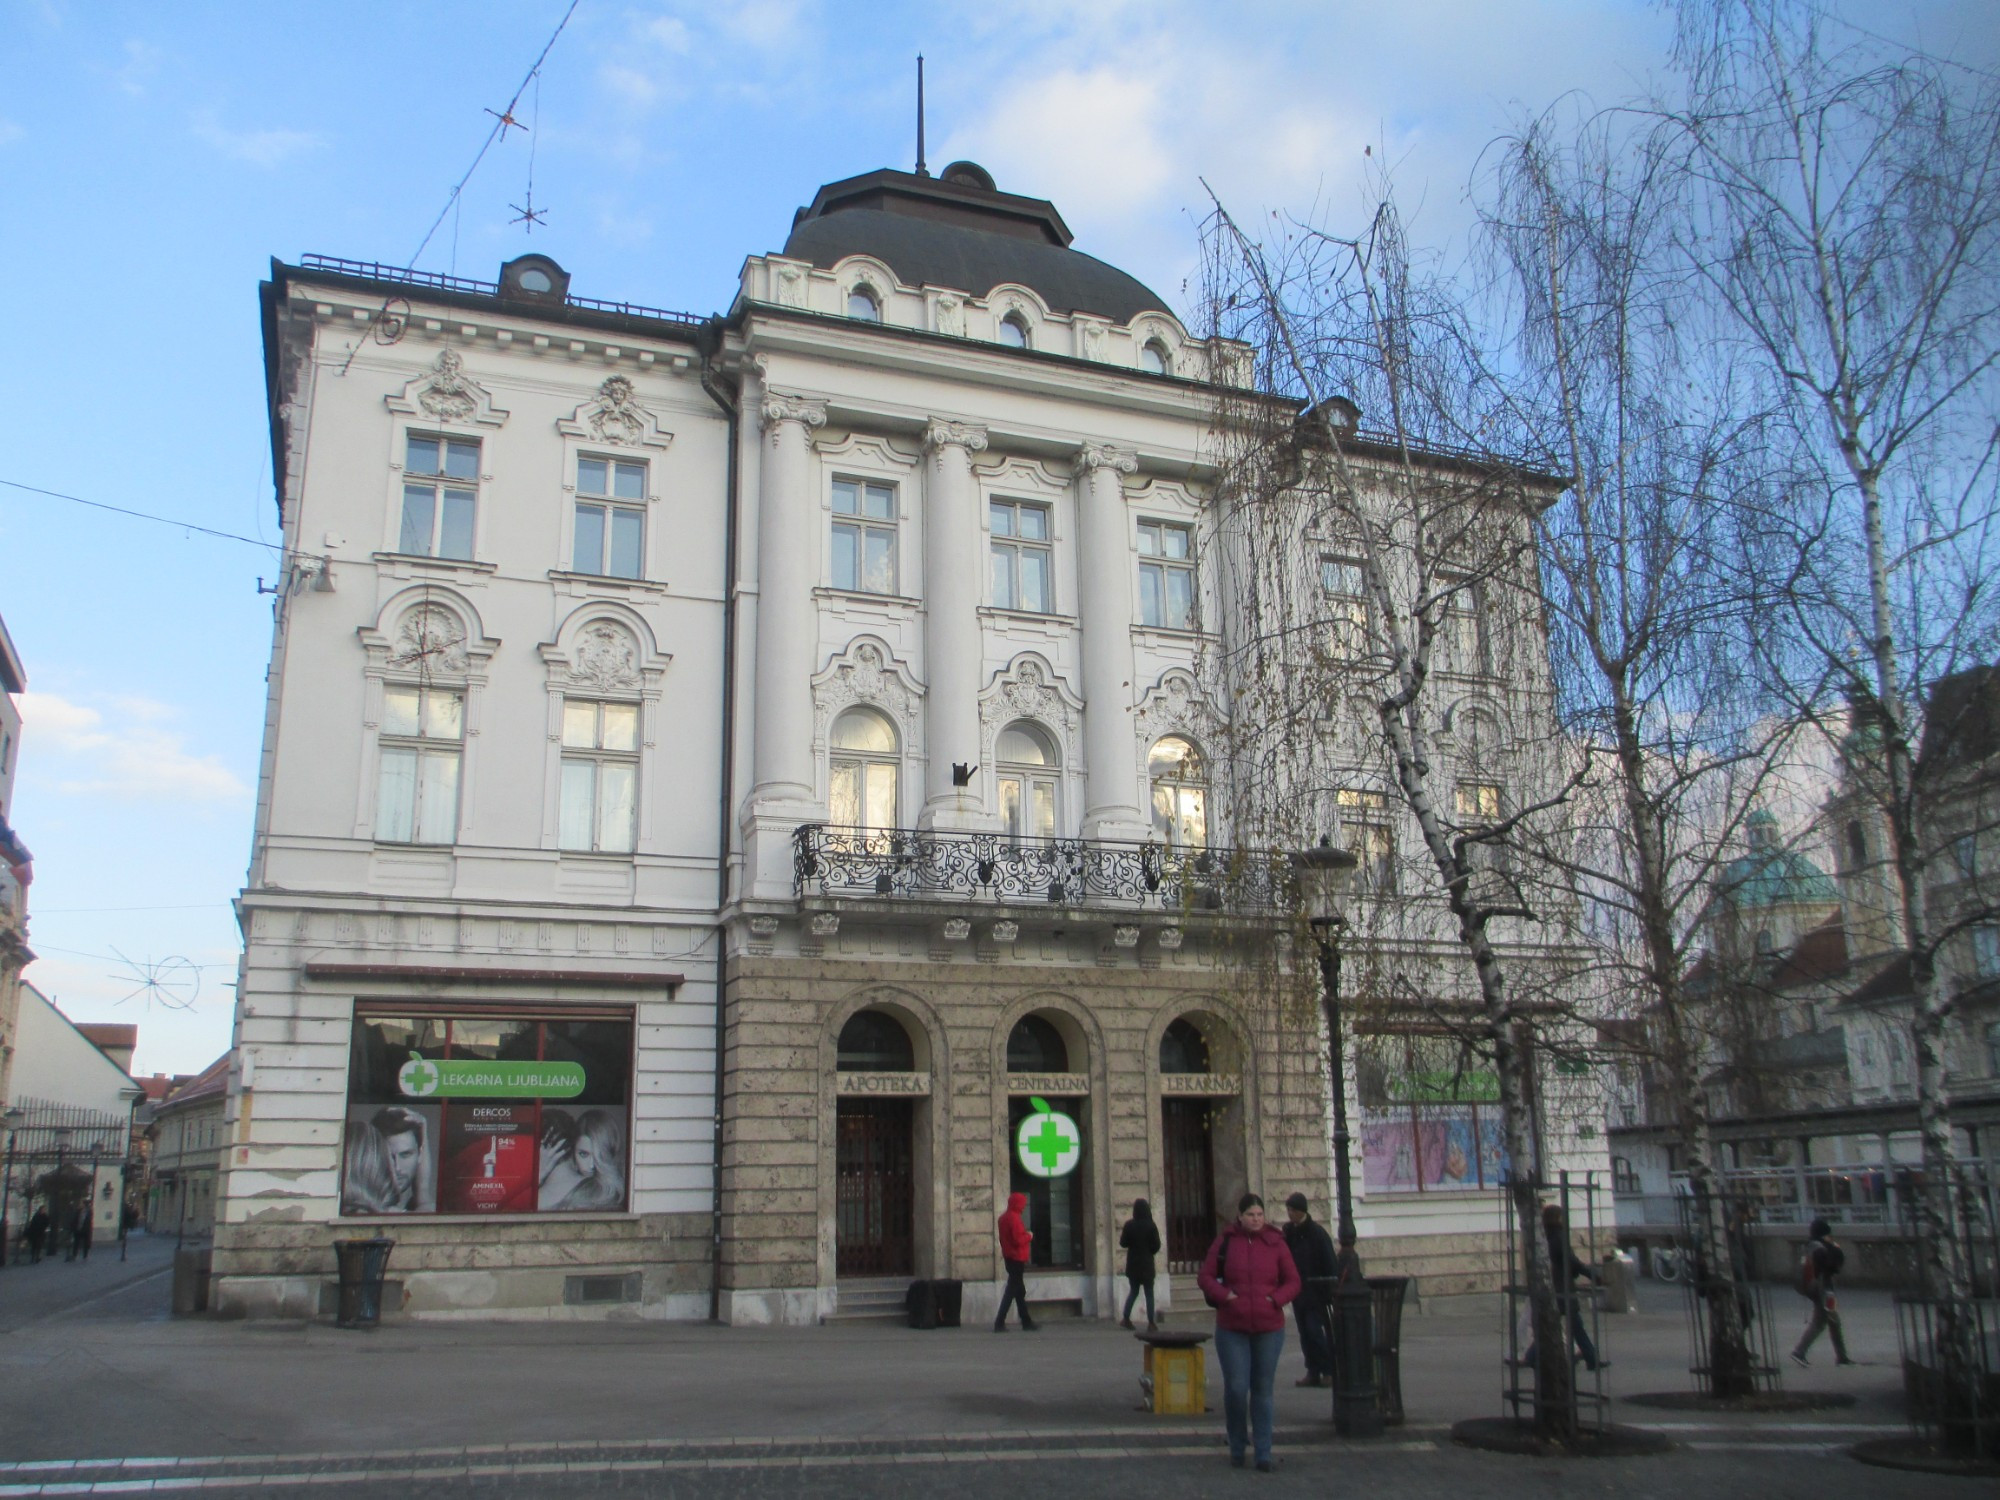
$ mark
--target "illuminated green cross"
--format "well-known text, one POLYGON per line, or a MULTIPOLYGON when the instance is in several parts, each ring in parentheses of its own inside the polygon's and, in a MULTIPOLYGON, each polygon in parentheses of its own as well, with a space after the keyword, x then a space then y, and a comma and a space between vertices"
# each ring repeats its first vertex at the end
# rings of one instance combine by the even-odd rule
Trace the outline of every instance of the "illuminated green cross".
POLYGON ((418 1055, 413 1057, 401 1070, 400 1079, 404 1092, 419 1097, 429 1094, 436 1086, 440 1075, 434 1066, 418 1055))
POLYGON ((1054 1115, 1040 1116, 1040 1129, 1034 1136, 1023 1141, 1023 1149, 1038 1156, 1045 1171, 1053 1173, 1057 1164, 1072 1150, 1069 1134, 1056 1124, 1054 1115))

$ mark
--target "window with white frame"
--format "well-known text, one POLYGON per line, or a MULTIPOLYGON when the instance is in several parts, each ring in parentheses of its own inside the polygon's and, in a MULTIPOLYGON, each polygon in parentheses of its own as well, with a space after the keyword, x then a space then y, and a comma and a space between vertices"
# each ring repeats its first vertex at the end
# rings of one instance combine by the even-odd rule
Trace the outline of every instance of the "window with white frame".
POLYGON ((1027 320, 1019 312, 1010 312, 1000 322, 998 331, 999 341, 1010 347, 1025 349, 1031 347, 1031 337, 1027 320))
POLYGON ((464 692, 427 685, 387 684, 384 691, 380 728, 378 797, 374 836, 384 842, 447 845, 455 842, 464 733, 464 692))
POLYGON ((1974 975, 1981 980, 2000 977, 2000 925, 1988 923, 1971 928, 1971 941, 1974 975))
POLYGON ((1052 611, 1051 511, 1046 505, 1016 500, 992 500, 989 507, 992 603, 997 608, 1047 614, 1052 611))
POLYGON ((1367 638, 1367 611, 1362 569, 1358 560, 1341 556, 1325 556, 1320 560, 1320 582, 1329 620, 1329 644, 1335 655, 1357 656, 1365 649, 1367 638))
MULTIPOLYGON (((1460 781, 1455 790, 1455 808, 1460 829, 1468 832, 1489 827, 1502 821, 1504 799, 1499 784, 1480 781, 1460 781)), ((1477 841, 1466 844, 1466 856, 1469 869, 1505 873, 1510 868, 1509 851, 1503 842, 1477 841)))
POLYGON ((1156 742, 1149 754, 1152 824, 1155 836, 1172 848, 1199 848, 1207 846, 1206 800, 1208 789, 1208 771, 1204 756, 1187 738, 1171 734, 1156 742))
POLYGON ((403 554, 459 560, 473 559, 481 444, 476 440, 410 433, 406 437, 401 523, 397 550, 403 554))
POLYGON ((1336 800, 1346 847, 1357 857, 1356 878, 1362 890, 1373 893, 1389 893, 1395 889, 1395 847, 1389 820, 1386 794, 1381 790, 1365 788, 1340 788, 1336 800))
POLYGON ((1001 730, 996 743, 1000 813, 1007 836, 1017 842, 1027 839, 1051 839, 1057 836, 1059 821, 1060 758, 1048 736, 1038 726, 1018 721, 1001 730))
POLYGON ((891 722, 880 712, 860 706, 844 711, 834 723, 830 736, 829 814, 832 825, 845 828, 893 829, 898 823, 899 740, 891 722))
POLYGON ((647 465, 641 461, 580 455, 577 462, 573 570, 578 573, 633 579, 644 576, 644 550, 647 465))
POLYGON ((861 321, 878 323, 882 321, 882 307, 880 299, 871 287, 864 283, 857 283, 849 292, 847 302, 848 317, 861 321))
POLYGON ((1490 670, 1484 592, 1477 580, 1441 576, 1437 585, 1444 595, 1438 619, 1439 639, 1443 649, 1442 665, 1449 670, 1467 674, 1482 674, 1490 670))
POLYGON ((1192 529, 1184 524, 1142 519, 1138 524, 1141 623, 1147 626, 1184 630, 1195 629, 1195 580, 1192 529))
POLYGON ((559 842, 563 849, 581 852, 628 853, 635 848, 639 757, 639 706, 635 703, 566 698, 563 711, 559 842))
POLYGON ((1152 339, 1145 342, 1140 351, 1140 366, 1146 373, 1164 375, 1169 373, 1171 367, 1169 354, 1163 342, 1157 339, 1152 339))
POLYGON ((897 593, 897 492, 893 485, 862 480, 836 478, 832 488, 832 583, 837 589, 882 594, 897 593))

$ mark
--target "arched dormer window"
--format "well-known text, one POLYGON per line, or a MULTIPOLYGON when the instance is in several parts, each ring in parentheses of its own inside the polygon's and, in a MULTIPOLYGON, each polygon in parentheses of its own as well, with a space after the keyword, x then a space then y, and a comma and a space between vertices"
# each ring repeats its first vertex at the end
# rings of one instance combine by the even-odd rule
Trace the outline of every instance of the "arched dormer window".
POLYGON ((1159 339, 1150 339, 1144 343, 1140 351, 1140 368, 1147 373, 1158 375, 1165 375, 1170 373, 1171 366, 1169 354, 1164 344, 1159 339))
POLYGON ((1010 312, 1000 322, 998 332, 999 341, 1006 346, 1023 349, 1031 347, 1030 330, 1026 319, 1018 312, 1010 312))
POLYGON ((1157 741, 1149 754, 1148 769, 1151 791, 1152 824, 1156 837, 1171 847, 1198 848, 1207 845, 1206 802, 1208 783, 1206 763, 1199 750, 1185 737, 1170 734, 1157 741))
POLYGON ((895 729, 886 716, 873 709, 856 706, 840 714, 829 736, 830 762, 829 803, 830 822, 835 826, 883 829, 897 827, 899 747, 895 729))
POLYGON ((849 317, 859 321, 878 323, 882 321, 882 305, 878 294, 867 283, 858 283, 848 292, 847 313, 849 317))

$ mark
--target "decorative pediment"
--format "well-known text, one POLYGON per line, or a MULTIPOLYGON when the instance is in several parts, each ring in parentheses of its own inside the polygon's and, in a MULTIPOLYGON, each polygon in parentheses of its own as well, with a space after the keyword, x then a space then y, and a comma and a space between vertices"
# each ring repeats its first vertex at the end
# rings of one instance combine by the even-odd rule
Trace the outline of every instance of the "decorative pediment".
POLYGON ((538 650, 547 668, 551 690, 570 689, 587 694, 650 696, 659 691, 659 679, 672 658, 653 649, 650 632, 639 618, 624 607, 595 603, 583 606, 562 626, 555 643, 542 645, 538 650))
POLYGON ((491 392, 465 373, 462 356, 453 348, 441 349, 432 367, 406 383, 401 394, 385 397, 385 403, 392 411, 444 424, 499 427, 510 414, 494 405, 491 392))
POLYGON ((424 680, 464 681, 480 673, 500 642, 484 638, 469 607, 456 598, 440 598, 430 591, 408 591, 387 603, 376 623, 357 632, 374 672, 424 680))
POLYGON ((616 373, 603 381, 595 395, 580 405, 570 417, 557 421, 558 430, 565 436, 617 446, 666 449, 675 434, 660 428, 657 414, 637 401, 632 380, 616 373))
POLYGON ((1034 721, 1055 732, 1060 742, 1065 767, 1076 766, 1077 736, 1084 704, 1045 658, 1031 650, 1018 654, 981 693, 982 748, 985 764, 994 764, 994 746, 1000 730, 1014 720, 1034 721))
POLYGON ((1215 765, 1222 758, 1227 722, 1213 706, 1191 673, 1182 668, 1169 668, 1140 702, 1134 717, 1142 781, 1151 747, 1164 735, 1178 734, 1194 742, 1215 765))
POLYGON ((814 738, 816 748, 824 746, 831 721, 849 707, 863 703, 887 713, 895 722, 904 744, 918 744, 917 719, 923 697, 923 688, 884 640, 870 634, 857 637, 811 680, 815 707, 814 738))

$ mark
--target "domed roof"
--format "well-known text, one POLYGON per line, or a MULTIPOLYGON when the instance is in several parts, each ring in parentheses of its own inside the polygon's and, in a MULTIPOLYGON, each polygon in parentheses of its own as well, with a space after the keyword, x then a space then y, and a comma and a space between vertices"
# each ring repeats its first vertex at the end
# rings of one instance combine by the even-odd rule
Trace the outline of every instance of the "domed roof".
POLYGON ((1741 909, 1782 905, 1836 903, 1840 897, 1832 879, 1809 857, 1779 847, 1777 820, 1767 809, 1756 809, 1744 823, 1751 853, 1726 863, 1719 878, 1719 888, 1725 900, 1741 909))
POLYGON ((980 298, 1008 282, 1029 287, 1057 314, 1090 313, 1124 324, 1145 311, 1173 314, 1164 301, 1132 276, 1070 247, 1072 235, 1051 203, 997 191, 985 171, 970 163, 955 163, 938 179, 888 169, 823 186, 810 206, 799 211, 782 254, 827 269, 850 255, 867 255, 886 263, 904 285, 949 287, 980 298))

